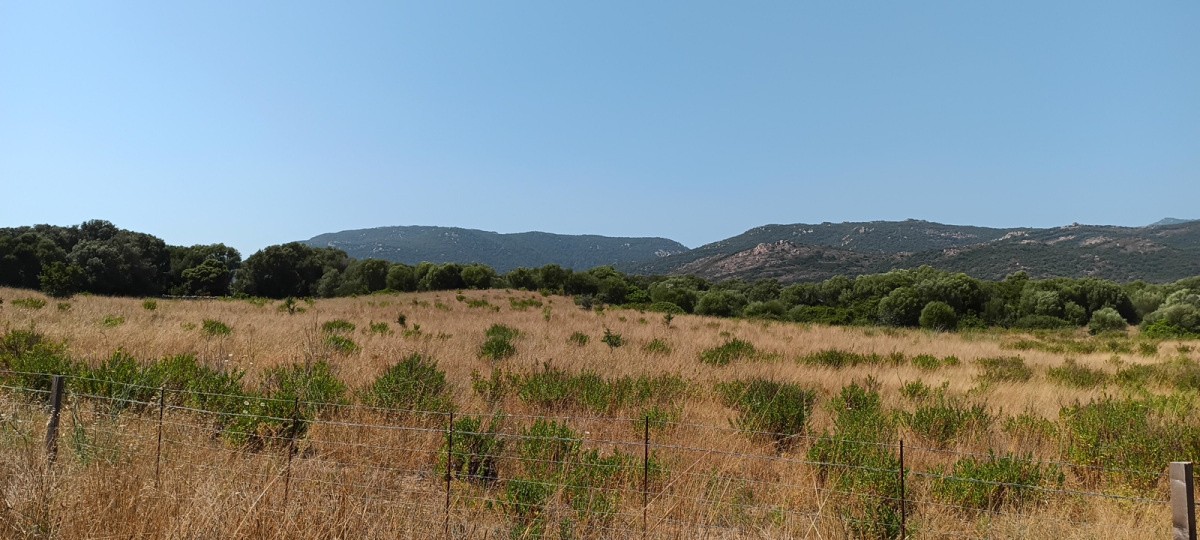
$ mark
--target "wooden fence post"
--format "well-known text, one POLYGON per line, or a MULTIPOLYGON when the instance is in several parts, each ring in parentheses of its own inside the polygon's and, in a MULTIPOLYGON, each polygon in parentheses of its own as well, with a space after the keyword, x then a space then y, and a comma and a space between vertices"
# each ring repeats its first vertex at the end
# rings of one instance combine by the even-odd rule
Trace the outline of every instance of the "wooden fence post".
POLYGON ((1173 540, 1197 540, 1195 513, 1193 462, 1171 462, 1169 470, 1171 497, 1173 540))
POLYGON ((290 483, 292 471, 292 463, 296 450, 296 441, 299 434, 300 424, 299 397, 294 399, 292 419, 292 423, 290 431, 287 452, 287 458, 285 474, 284 495, 284 507, 288 506, 290 491, 290 483))
POLYGON ((54 375, 52 381, 50 395, 51 414, 47 426, 47 430, 45 444, 48 460, 48 464, 52 465, 56 459, 57 451, 57 443, 64 386, 64 378, 60 375, 54 375))

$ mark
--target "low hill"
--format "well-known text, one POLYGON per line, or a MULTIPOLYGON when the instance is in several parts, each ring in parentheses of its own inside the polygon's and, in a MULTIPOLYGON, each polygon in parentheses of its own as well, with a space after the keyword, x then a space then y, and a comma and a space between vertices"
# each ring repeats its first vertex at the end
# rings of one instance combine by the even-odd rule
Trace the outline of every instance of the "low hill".
POLYGON ((507 234, 462 228, 423 226, 397 226, 343 231, 318 235, 303 242, 314 247, 336 247, 356 258, 375 258, 411 264, 427 261, 437 263, 483 263, 503 273, 518 267, 539 267, 548 264, 557 264, 567 268, 584 269, 607 265, 622 266, 688 251, 687 247, 672 240, 661 238, 632 238, 591 235, 565 235, 540 232, 528 232, 507 234))

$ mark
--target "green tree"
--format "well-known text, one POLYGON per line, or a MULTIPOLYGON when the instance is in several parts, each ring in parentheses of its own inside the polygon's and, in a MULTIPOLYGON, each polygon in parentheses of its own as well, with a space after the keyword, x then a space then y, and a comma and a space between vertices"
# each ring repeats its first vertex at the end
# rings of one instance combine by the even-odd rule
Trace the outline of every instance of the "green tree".
POLYGON ((731 317, 740 315, 747 302, 746 296, 739 292, 724 290, 709 290, 700 297, 695 307, 695 314, 725 317, 731 317))
POLYGON ((388 270, 386 278, 386 288, 396 291, 411 292, 417 290, 418 284, 414 268, 408 265, 401 263, 391 264, 388 270))
POLYGON ((940 301, 931 301, 922 310, 919 317, 919 324, 921 328, 938 331, 947 331, 957 329, 958 322, 958 318, 953 307, 951 307, 948 303, 940 301))

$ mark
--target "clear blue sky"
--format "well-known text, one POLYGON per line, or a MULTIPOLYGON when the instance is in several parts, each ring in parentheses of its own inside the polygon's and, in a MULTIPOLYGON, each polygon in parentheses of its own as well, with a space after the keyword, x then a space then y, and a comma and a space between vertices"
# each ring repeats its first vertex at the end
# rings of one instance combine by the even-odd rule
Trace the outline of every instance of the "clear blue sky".
POLYGON ((0 227, 44 223, 68 225, 96 217, 179 244, 226 242, 248 255, 261 247, 338 230, 389 225, 442 225, 495 230, 669 237, 694 247, 762 224, 916 218, 951 223, 1002 226, 1054 226, 1073 222, 1142 225, 1166 216, 1200 217, 1200 1, 1135 2, 418 2, 92 2, 76 4, 0 0, 0 227))

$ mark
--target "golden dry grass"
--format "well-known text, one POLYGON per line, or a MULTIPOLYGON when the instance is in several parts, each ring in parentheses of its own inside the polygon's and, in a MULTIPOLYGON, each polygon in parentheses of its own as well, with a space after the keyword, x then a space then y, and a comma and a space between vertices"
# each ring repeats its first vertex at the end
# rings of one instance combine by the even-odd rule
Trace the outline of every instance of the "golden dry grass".
MULTIPOLYGON (((119 348, 145 361, 188 352, 208 364, 245 370, 252 384, 266 367, 327 358, 350 388, 365 387, 394 362, 416 351, 435 359, 447 375, 459 411, 488 412, 493 408, 471 389, 472 372, 486 375, 495 367, 522 374, 550 366, 570 372, 590 371, 606 377, 679 374, 692 389, 678 406, 681 425, 655 434, 655 445, 678 448, 664 453, 669 474, 654 487, 649 516, 655 538, 838 538, 851 535, 840 517, 849 501, 823 486, 812 467, 802 466, 803 448, 780 459, 769 444, 729 428, 735 413, 712 391, 715 383, 762 376, 819 389, 822 397, 810 425, 815 433, 829 426, 831 413, 824 404, 845 385, 869 376, 879 380, 887 407, 906 408, 898 388, 918 378, 933 386, 947 383, 949 394, 985 404, 996 418, 1027 411, 1054 420, 1063 406, 1096 398, 1110 389, 1071 389, 1048 381, 1044 370, 1063 363, 1067 355, 1005 348, 1014 336, 1002 333, 947 334, 873 328, 846 328, 678 316, 667 326, 661 314, 626 310, 582 311, 567 298, 512 291, 443 292, 317 300, 293 315, 281 310, 281 302, 232 300, 156 300, 156 310, 144 309, 142 300, 81 296, 33 310, 12 305, 15 298, 44 297, 28 291, 0 289, 0 330, 31 327, 64 344, 72 356, 95 364, 119 348), (834 370, 795 362, 803 355, 829 348, 867 354, 956 356, 962 363, 927 373, 909 364, 860 366, 834 370), (977 359, 1020 354, 1036 373, 1030 382, 979 385, 977 359), (485 329, 497 322, 519 329, 515 356, 498 362, 478 356, 485 329), (762 357, 717 367, 698 362, 701 353, 732 338, 752 342, 762 357), (320 325, 335 318, 354 322, 358 352, 340 355, 323 342, 320 325), (233 330, 229 336, 204 336, 203 320, 221 321, 233 330), (599 340, 606 328, 622 335, 627 345, 612 350, 599 340), (655 339, 668 343, 672 352, 658 355, 642 348, 655 339), (510 299, 537 299, 544 306, 517 310, 510 299), (568 338, 578 331, 592 338, 586 346, 573 345, 568 338), (387 322, 390 333, 372 333, 370 324, 387 322), (488 306, 470 307, 464 300, 487 300, 488 306), (402 313, 407 323, 408 334, 396 321, 402 313)), ((338 424, 314 424, 288 478, 282 453, 237 450, 206 432, 204 419, 182 410, 168 413, 160 486, 154 481, 156 426, 152 415, 124 413, 113 419, 79 403, 65 422, 77 437, 49 474, 38 444, 45 412, 8 397, 0 470, 5 534, 16 537, 91 538, 433 538, 442 536, 444 487, 437 474, 438 420, 425 421, 428 433, 387 430, 397 419, 358 409, 337 417, 338 424), (286 477, 290 496, 282 497, 286 477)), ((916 483, 909 500, 921 502, 911 523, 919 538, 1145 538, 1165 535, 1170 525, 1165 506, 1059 494, 1021 512, 972 514, 939 506, 925 484, 916 483)), ((495 504, 496 492, 456 480, 450 530, 455 539, 505 536, 511 525, 495 504)), ((1019 440, 997 429, 954 443, 948 452, 911 452, 909 467, 924 470, 952 463, 954 452, 1035 451, 1044 459, 1060 459, 1053 443, 1019 440)), ((589 419, 586 412, 566 411, 590 448, 639 452, 640 428, 628 419, 589 419)), ((610 521, 583 524, 573 534, 596 538, 641 536, 640 495, 633 492, 610 521)), ((1114 372, 1113 353, 1071 355, 1080 365, 1114 372)), ((511 416, 548 413, 509 395, 499 406, 511 416)), ((1170 342, 1155 356, 1121 355, 1124 363, 1148 363, 1176 353, 1170 342)), ((546 511, 551 524, 571 517, 570 509, 552 505, 546 511)), ((616 416, 635 417, 638 410, 621 410, 616 416)), ((553 526, 546 537, 560 538, 553 526)))

